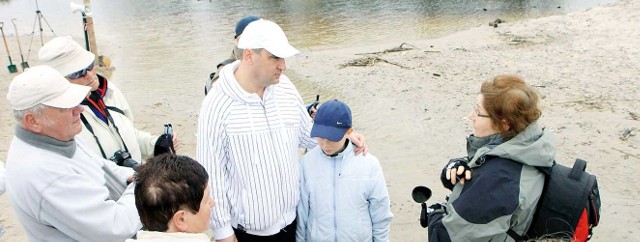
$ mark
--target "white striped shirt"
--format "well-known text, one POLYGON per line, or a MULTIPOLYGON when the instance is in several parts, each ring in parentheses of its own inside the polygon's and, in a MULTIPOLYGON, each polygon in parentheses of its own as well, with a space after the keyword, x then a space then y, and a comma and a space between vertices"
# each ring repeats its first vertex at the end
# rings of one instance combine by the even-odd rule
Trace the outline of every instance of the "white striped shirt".
POLYGON ((226 238, 233 233, 232 227, 243 226, 248 233, 256 235, 271 235, 277 233, 295 218, 296 207, 299 200, 299 164, 298 147, 312 148, 317 142, 309 136, 313 122, 307 113, 302 100, 296 88, 286 76, 282 75, 278 84, 266 87, 263 100, 256 93, 250 94, 241 88, 233 75, 240 62, 238 61, 221 69, 221 76, 203 102, 198 121, 197 160, 203 165, 210 175, 209 184, 216 204, 212 211, 211 225, 216 239, 226 238))

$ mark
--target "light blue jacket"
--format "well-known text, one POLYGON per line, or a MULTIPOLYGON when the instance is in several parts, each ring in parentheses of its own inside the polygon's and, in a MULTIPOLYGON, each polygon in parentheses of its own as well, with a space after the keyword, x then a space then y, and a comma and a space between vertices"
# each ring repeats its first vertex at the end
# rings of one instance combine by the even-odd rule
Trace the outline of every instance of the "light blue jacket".
POLYGON ((341 153, 334 157, 325 156, 321 149, 318 145, 304 156, 301 163, 301 198, 298 206, 297 241, 389 241, 390 224, 393 216, 390 210, 390 201, 382 169, 377 159, 371 154, 355 156, 354 147, 349 141, 348 147, 341 153))

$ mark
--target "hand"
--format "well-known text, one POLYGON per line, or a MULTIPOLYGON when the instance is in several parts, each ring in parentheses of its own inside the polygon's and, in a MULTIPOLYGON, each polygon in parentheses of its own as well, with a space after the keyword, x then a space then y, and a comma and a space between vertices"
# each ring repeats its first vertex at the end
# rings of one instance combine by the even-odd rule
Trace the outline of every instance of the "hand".
POLYGON ((127 177, 126 182, 127 186, 128 185, 132 182, 135 181, 136 177, 134 172, 134 175, 127 177))
POLYGON ((316 106, 312 106, 308 111, 312 119, 316 119, 315 118, 317 111, 317 104, 316 106))
POLYGON ((361 154, 366 155, 368 150, 367 145, 365 141, 365 137, 362 134, 354 132, 351 132, 351 133, 348 138, 356 147, 354 150, 355 154, 357 155, 361 154))
POLYGON ((177 153, 177 151, 181 146, 181 144, 179 140, 177 132, 174 130, 172 134, 172 140, 174 149, 177 153))
POLYGON ((464 185, 465 181, 471 180, 471 170, 468 165, 468 158, 457 158, 451 160, 447 169, 446 175, 446 179, 451 181, 454 186, 458 180, 464 185))
POLYGON ((317 107, 319 104, 319 102, 317 101, 313 103, 307 106, 306 105, 306 109, 308 113, 312 119, 315 119, 315 115, 317 111, 317 107))
POLYGON ((218 240, 215 241, 217 242, 238 242, 237 238, 236 237, 234 233, 233 235, 224 239, 218 240))

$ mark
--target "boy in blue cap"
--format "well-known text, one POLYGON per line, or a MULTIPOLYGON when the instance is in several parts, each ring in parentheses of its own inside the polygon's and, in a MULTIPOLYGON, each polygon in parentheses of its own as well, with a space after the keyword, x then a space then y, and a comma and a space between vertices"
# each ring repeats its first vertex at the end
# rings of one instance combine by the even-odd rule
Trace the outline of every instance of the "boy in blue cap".
POLYGON ((348 139, 348 135, 353 132, 351 111, 347 105, 337 100, 332 100, 321 105, 316 114, 310 136, 317 139, 318 145, 304 156, 301 163, 301 198, 298 206, 297 241, 388 241, 391 221, 393 216, 390 210, 390 201, 382 169, 378 161, 372 154, 356 156, 353 151, 354 147, 348 139))

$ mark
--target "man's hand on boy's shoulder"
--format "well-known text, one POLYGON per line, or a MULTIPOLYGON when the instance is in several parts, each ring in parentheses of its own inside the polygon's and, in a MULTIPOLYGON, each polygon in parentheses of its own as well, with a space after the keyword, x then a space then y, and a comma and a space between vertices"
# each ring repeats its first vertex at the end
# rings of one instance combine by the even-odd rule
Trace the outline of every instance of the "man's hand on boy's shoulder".
POLYGON ((364 135, 357 133, 354 131, 349 135, 349 139, 356 147, 354 150, 355 154, 357 155, 361 154, 366 155, 368 151, 368 150, 364 135))
POLYGON ((308 112, 311 118, 314 119, 315 119, 315 118, 317 111, 317 107, 316 109, 317 104, 316 106, 311 106, 308 110, 308 112))

